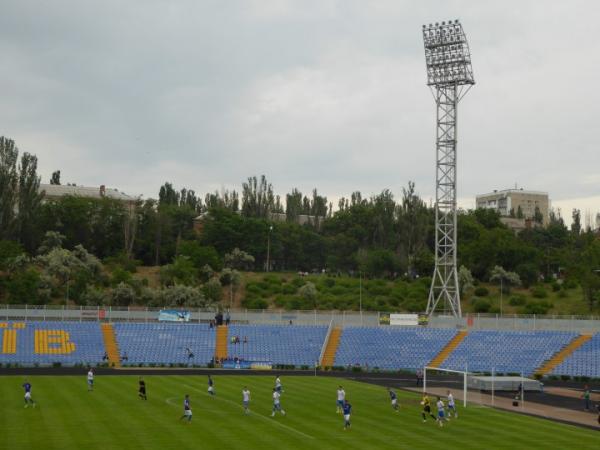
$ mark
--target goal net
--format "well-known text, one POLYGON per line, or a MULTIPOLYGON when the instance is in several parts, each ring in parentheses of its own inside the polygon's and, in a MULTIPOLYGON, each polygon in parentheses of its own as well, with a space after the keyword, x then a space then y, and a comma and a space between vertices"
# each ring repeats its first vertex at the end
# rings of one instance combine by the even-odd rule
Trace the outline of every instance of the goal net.
POLYGON ((464 408, 469 404, 483 404, 482 390, 478 388, 474 382, 475 378, 483 374, 464 371, 438 368, 434 367, 424 367, 423 374, 423 393, 427 392, 430 397, 438 397, 446 399, 451 392, 457 405, 461 404, 464 408))
POLYGON ((438 368, 434 367, 425 367, 423 371, 423 391, 434 397, 447 398, 448 394, 452 393, 456 403, 461 404, 465 407, 469 404, 484 405, 493 407, 501 404, 507 406, 524 408, 526 392, 532 395, 543 391, 543 386, 538 380, 527 378, 520 374, 496 374, 494 368, 489 372, 473 372, 438 368))

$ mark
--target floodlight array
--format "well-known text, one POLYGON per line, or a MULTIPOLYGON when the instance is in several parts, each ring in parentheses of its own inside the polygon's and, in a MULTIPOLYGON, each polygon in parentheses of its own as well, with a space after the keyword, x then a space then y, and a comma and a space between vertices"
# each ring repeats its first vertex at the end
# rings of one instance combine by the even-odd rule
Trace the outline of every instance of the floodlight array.
POLYGON ((461 24, 456 20, 447 22, 423 25, 423 37, 425 49, 426 63, 428 80, 426 84, 440 86, 454 84, 463 85, 474 84, 469 47, 461 24))

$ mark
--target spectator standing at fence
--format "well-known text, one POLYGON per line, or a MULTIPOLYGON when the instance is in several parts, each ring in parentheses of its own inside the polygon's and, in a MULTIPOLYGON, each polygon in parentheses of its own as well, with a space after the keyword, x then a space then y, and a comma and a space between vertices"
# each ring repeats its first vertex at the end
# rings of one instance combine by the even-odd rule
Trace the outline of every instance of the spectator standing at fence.
POLYGON ((416 371, 416 384, 417 386, 422 385, 423 379, 423 373, 420 369, 416 371))
POLYGON ((228 310, 225 317, 225 325, 229 325, 231 320, 230 314, 228 310))
POLYGON ((582 397, 584 400, 584 409, 585 411, 589 411, 590 409, 590 396, 591 398, 590 390, 588 385, 585 385, 583 395, 582 393, 582 397))

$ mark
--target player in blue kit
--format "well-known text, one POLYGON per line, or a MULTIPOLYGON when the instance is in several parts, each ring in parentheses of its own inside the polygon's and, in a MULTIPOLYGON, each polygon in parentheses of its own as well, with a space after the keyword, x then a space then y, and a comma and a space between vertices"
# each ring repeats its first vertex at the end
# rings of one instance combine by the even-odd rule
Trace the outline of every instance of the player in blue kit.
POLYGON ((397 395, 391 388, 388 388, 388 392, 390 397, 392 407, 397 413, 399 410, 397 395))
POLYGON ((31 394, 31 385, 28 381, 24 381, 26 382, 21 386, 24 388, 25 393, 24 398, 25 404, 25 408, 27 408, 30 404, 34 407, 36 406, 36 402, 32 399, 31 394))
POLYGON ((184 400, 184 413, 180 418, 180 420, 187 418, 188 423, 190 423, 192 419, 192 413, 189 396, 190 395, 186 394, 184 400))
POLYGON ((351 425, 350 421, 352 406, 346 399, 344 402, 343 408, 344 426, 344 430, 348 429, 351 425))

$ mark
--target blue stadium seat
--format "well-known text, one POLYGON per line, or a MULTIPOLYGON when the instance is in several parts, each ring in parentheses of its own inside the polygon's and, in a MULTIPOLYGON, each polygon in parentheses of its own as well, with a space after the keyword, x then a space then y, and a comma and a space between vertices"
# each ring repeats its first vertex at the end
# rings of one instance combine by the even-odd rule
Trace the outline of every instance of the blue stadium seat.
POLYGON ((581 376, 600 378, 600 333, 596 333, 592 338, 576 350, 552 371, 552 374, 560 375, 581 376))
POLYGON ((205 365, 209 363, 213 357, 215 350, 215 331, 204 324, 176 323, 117 323, 113 324, 120 353, 127 354, 128 360, 122 363, 126 364, 176 364, 205 365), (188 357, 188 347, 193 354, 193 358, 188 357))
POLYGON ((274 364, 305 365, 313 366, 318 360, 327 332, 327 326, 285 325, 229 325, 229 331, 228 354, 231 359, 237 357, 249 361, 266 361, 274 364), (242 342, 235 344, 231 343, 231 336, 238 336, 242 342), (245 336, 248 341, 245 345, 243 342, 245 336))
POLYGON ((572 332, 552 331, 510 331, 476 330, 470 332, 451 354, 442 365, 442 368, 458 370, 467 370, 471 372, 489 372, 493 370, 497 373, 521 373, 530 376, 547 360, 572 340, 577 334, 572 332))
POLYGON ((45 366, 57 363, 67 366, 78 364, 95 365, 102 362, 102 358, 104 354, 104 344, 100 324, 96 322, 9 322, 1 322, 0 335, 2 342, 0 357, 0 364, 16 363, 28 366, 38 365, 45 366), (7 353, 12 351, 11 344, 5 341, 11 334, 15 338, 13 342, 15 353, 7 353), (36 343, 36 330, 38 338, 36 343))
POLYGON ((398 328, 388 327, 371 328, 349 327, 343 329, 340 344, 336 354, 335 365, 342 366, 354 365, 358 364, 363 367, 367 365, 371 368, 377 367, 381 369, 409 369, 416 370, 425 366, 440 352, 456 333, 455 330, 415 327, 398 328))

